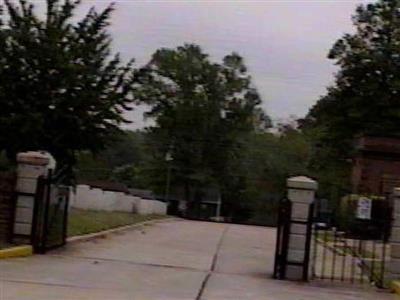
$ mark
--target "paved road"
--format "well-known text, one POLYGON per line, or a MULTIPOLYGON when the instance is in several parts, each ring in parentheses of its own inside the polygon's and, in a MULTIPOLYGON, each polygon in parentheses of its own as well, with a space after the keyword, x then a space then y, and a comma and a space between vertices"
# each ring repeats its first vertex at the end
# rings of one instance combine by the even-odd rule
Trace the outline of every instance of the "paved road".
POLYGON ((219 299, 256 300, 305 300, 322 299, 349 300, 357 299, 376 300, 394 299, 393 295, 375 292, 370 289, 358 289, 340 286, 307 284, 271 280, 274 249, 275 231, 269 228, 178 220, 170 220, 113 235, 104 239, 70 245, 66 248, 47 255, 0 261, 0 300, 70 300, 85 299, 116 300, 185 299, 196 300, 200 299, 215 300, 219 299))

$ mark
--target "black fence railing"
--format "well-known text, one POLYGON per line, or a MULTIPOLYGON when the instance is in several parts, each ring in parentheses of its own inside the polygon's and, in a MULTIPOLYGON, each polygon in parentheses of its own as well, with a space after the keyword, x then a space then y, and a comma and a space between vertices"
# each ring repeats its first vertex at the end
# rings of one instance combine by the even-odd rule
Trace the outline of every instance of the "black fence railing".
POLYGON ((276 279, 285 279, 286 275, 287 260, 288 252, 288 248, 290 229, 291 201, 285 199, 281 199, 278 211, 277 225, 276 248, 274 266, 273 277, 276 279))
POLYGON ((38 181, 37 190, 35 198, 35 203, 32 236, 32 244, 36 253, 44 253, 49 250, 65 245, 66 241, 68 217, 69 193, 69 187, 63 184, 65 177, 62 173, 60 173, 53 175, 51 169, 48 173, 47 177, 40 177, 38 181))
POLYGON ((353 283, 359 282, 360 283, 368 282, 372 283, 378 287, 384 287, 385 283, 385 266, 388 258, 387 254, 390 246, 384 239, 380 240, 376 240, 360 239, 353 237, 346 236, 345 232, 336 230, 336 228, 323 228, 316 226, 314 228, 314 237, 312 261, 312 279, 327 279, 333 281, 347 281, 353 283))
POLYGON ((348 198, 343 198, 342 203, 333 210, 330 215, 322 219, 319 211, 315 211, 315 217, 313 227, 312 268, 312 278, 317 279, 347 281, 353 283, 371 283, 378 287, 385 287, 385 272, 386 264, 389 258, 388 254, 390 249, 389 238, 391 225, 392 211, 391 204, 388 198, 382 198, 372 201, 370 214, 369 218, 363 219, 357 218, 357 200, 348 198))
POLYGON ((333 209, 326 205, 321 205, 320 200, 316 200, 310 205, 308 221, 291 221, 291 202, 285 199, 280 202, 278 213, 276 248, 274 271, 274 279, 286 279, 286 269, 295 262, 288 261, 288 252, 289 240, 292 228, 300 222, 306 229, 305 259, 300 263, 296 261, 295 265, 303 267, 303 280, 315 279, 356 283, 368 283, 384 289, 387 285, 385 276, 390 250, 389 238, 392 219, 392 206, 389 198, 379 198, 373 201, 380 201, 379 204, 371 205, 368 218, 361 219, 357 214, 357 206, 353 206, 356 200, 343 198, 343 202, 338 205, 333 209), (342 206, 346 205, 345 211, 342 206))

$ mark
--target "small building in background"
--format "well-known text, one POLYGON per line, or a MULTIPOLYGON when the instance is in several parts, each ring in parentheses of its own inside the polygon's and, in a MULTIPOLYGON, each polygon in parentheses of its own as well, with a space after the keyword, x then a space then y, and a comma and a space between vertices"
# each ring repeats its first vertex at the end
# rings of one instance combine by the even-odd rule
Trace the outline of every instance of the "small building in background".
POLYGON ((356 152, 353 160, 353 164, 351 182, 352 180, 353 193, 357 194, 386 195, 391 193, 394 187, 400 187, 400 138, 396 137, 387 137, 365 136, 358 139, 355 146, 356 152))

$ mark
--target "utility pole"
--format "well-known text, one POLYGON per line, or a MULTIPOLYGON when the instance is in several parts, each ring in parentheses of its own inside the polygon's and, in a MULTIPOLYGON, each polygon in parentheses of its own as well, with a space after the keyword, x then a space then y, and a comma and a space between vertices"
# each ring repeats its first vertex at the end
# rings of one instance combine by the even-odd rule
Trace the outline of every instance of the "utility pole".
POLYGON ((168 165, 167 168, 167 172, 166 187, 164 199, 168 206, 169 202, 169 197, 170 183, 171 169, 171 165, 170 163, 173 159, 170 153, 171 152, 167 152, 165 157, 165 161, 166 161, 168 165))
POLYGON ((221 208, 222 204, 221 195, 220 191, 218 191, 218 200, 217 204, 216 219, 218 221, 220 221, 221 213, 221 208))

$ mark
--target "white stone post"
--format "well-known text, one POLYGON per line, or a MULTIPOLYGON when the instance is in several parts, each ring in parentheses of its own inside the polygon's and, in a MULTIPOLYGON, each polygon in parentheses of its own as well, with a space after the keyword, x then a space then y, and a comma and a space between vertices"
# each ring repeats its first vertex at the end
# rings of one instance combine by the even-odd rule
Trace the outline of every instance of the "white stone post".
POLYGON ((16 189, 17 195, 15 217, 13 229, 14 240, 17 241, 29 242, 31 237, 34 209, 34 203, 37 185, 38 177, 42 176, 47 176, 48 169, 54 166, 54 160, 48 153, 42 152, 22 152, 17 155, 17 161, 18 165, 17 172, 17 180, 16 189))
POLYGON ((291 203, 291 217, 288 243, 287 260, 288 263, 286 267, 285 278, 292 280, 304 280, 305 276, 308 272, 308 266, 310 251, 307 251, 307 245, 310 250, 311 224, 307 224, 310 213, 310 205, 314 202, 315 192, 318 186, 317 182, 305 176, 299 176, 297 177, 292 177, 287 179, 288 199, 291 203), (308 240, 307 237, 307 230, 308 232, 308 240))
POLYGON ((400 188, 394 188, 392 196, 394 208, 393 211, 393 221, 391 230, 390 243, 391 247, 390 254, 391 255, 389 264, 387 263, 388 266, 386 274, 388 279, 400 279, 400 188))

